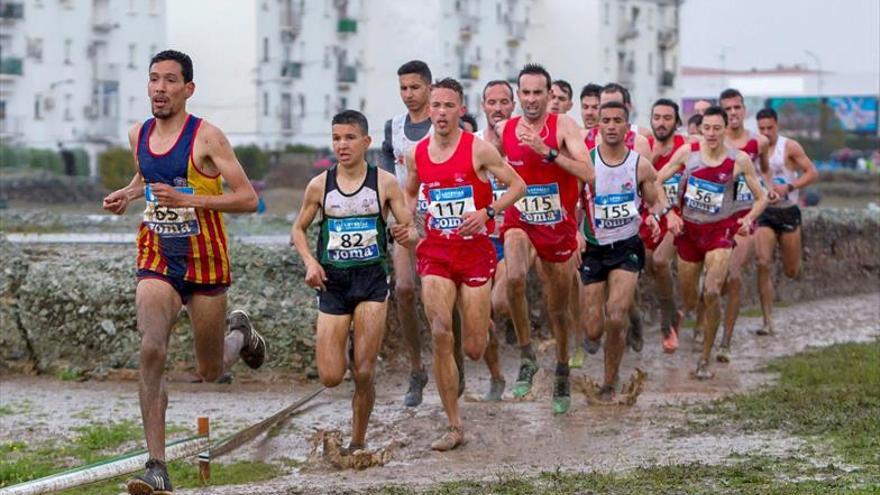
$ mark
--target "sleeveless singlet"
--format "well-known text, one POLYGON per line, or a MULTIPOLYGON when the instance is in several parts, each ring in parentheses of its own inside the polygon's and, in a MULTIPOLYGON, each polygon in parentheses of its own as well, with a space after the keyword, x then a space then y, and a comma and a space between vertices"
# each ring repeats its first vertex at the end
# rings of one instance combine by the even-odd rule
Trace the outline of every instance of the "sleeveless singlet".
MULTIPOLYGON (((740 175, 736 182, 734 202, 736 212, 746 212, 751 209, 754 202, 754 197, 745 180, 744 175, 740 175)), ((756 135, 749 131, 749 140, 739 149, 747 154, 752 162, 753 168, 757 175, 761 186, 764 187, 763 175, 759 173, 760 169, 760 145, 756 135)))
POLYGON ((682 218, 690 223, 705 224, 721 222, 733 216, 736 211, 734 203, 735 185, 734 174, 737 149, 728 149, 728 153, 720 165, 714 166, 707 165, 703 162, 700 150, 700 143, 692 143, 691 152, 682 177, 682 200, 681 204, 682 218))
MULTIPOLYGON (((391 131, 392 147, 395 160, 395 175, 399 184, 404 189, 406 185, 407 171, 405 160, 406 155, 412 147, 425 137, 415 141, 408 138, 405 131, 406 123, 409 117, 409 113, 403 113, 392 118, 391 123, 391 131)), ((417 199, 417 214, 424 215, 427 204, 423 189, 420 187, 417 199)), ((426 135, 431 135, 433 132, 433 126, 431 126, 426 135)))
MULTIPOLYGON (((780 135, 769 159, 769 164, 772 180, 774 184, 779 185, 793 184, 798 178, 798 174, 794 171, 786 167, 785 160, 785 147, 788 139, 780 135)), ((798 205, 799 193, 798 189, 794 189, 783 197, 782 197, 778 203, 767 208, 784 208, 798 205)))
MULTIPOLYGON (((663 189, 666 195, 669 204, 674 205, 678 204, 679 190, 682 175, 679 171, 663 183, 663 189)), ((655 170, 660 171, 669 161, 677 150, 687 142, 684 136, 677 134, 673 136, 673 145, 669 153, 656 157, 653 163, 655 170)), ((649 148, 653 151, 656 142, 654 136, 648 137, 649 148)))
POLYGON ((605 245, 627 239, 638 234, 641 223, 640 209, 641 203, 637 172, 640 155, 630 150, 621 163, 613 166, 606 163, 596 147, 590 152, 595 168, 595 182, 584 187, 587 200, 587 218, 584 224, 584 233, 588 242, 595 245, 605 245))

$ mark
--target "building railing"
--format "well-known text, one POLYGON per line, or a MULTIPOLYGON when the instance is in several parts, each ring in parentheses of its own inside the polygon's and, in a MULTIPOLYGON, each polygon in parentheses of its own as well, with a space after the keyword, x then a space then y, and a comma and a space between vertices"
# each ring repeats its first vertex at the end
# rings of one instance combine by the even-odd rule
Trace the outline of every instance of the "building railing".
POLYGON ((341 65, 337 70, 337 82, 346 83, 353 83, 357 82, 357 70, 356 66, 352 65, 341 65))
POLYGON ((24 2, 2 2, 0 5, 0 19, 5 20, 19 20, 24 18, 24 2))
POLYGON ((286 62, 282 64, 281 77, 298 79, 302 77, 302 62, 286 62))
POLYGON ((22 58, 12 57, 0 59, 0 74, 5 75, 12 75, 19 76, 23 75, 23 62, 22 58))

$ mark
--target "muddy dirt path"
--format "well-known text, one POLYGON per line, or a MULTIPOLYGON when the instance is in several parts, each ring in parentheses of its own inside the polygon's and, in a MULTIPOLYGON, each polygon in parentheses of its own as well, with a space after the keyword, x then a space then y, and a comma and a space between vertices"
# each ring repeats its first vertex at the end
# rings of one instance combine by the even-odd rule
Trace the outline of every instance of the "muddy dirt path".
MULTIPOLYGON (((401 406, 407 375, 383 365, 378 377, 377 401, 367 438, 372 449, 395 442, 400 445, 389 464, 359 472, 331 470, 308 463, 309 437, 318 429, 341 429, 349 435, 351 381, 321 395, 312 405, 269 438, 264 437, 230 455, 228 459, 257 459, 285 464, 285 476, 246 489, 249 494, 348 493, 388 484, 419 486, 451 479, 491 477, 498 473, 536 474, 542 470, 618 470, 643 465, 693 462, 720 463, 732 454, 782 455, 797 449, 801 441, 778 433, 674 434, 687 424, 689 405, 752 388, 773 378, 759 370, 771 358, 798 352, 809 346, 824 346, 839 342, 872 340, 880 337, 880 292, 781 308, 776 311, 777 336, 771 338, 755 336, 761 318, 741 317, 733 344, 733 361, 729 364, 712 363, 716 379, 700 383, 689 377, 698 357, 691 350, 690 330, 685 332, 680 350, 673 357, 662 354, 657 326, 650 327, 642 353, 626 352, 621 371, 622 379, 638 367, 648 372, 644 391, 634 407, 589 407, 584 396, 574 390, 571 410, 564 418, 551 415, 549 374, 537 379, 536 387, 545 391, 536 401, 514 402, 507 390, 502 404, 475 401, 488 389, 488 374, 481 363, 467 363, 467 401, 461 406, 469 443, 452 453, 431 453, 429 443, 440 433, 445 422, 433 378, 426 387, 424 404, 414 410, 401 406)), ((0 417, 0 442, 25 439, 31 441, 74 435, 70 428, 102 421, 139 420, 135 382, 102 382, 72 383, 43 378, 6 376, 0 385, 0 402, 18 412, 0 417)), ((193 385, 173 382, 170 387, 169 423, 190 429, 198 415, 210 415, 215 435, 223 436, 260 420, 316 388, 317 384, 239 383, 231 385, 193 385)), ((511 347, 503 346, 508 390, 515 378, 519 359, 511 347)), ((601 353, 587 358, 584 369, 572 371, 599 380, 602 366, 601 353)), ((197 493, 242 494, 240 487, 218 487, 197 493)), ((552 350, 542 357, 544 371, 552 372, 552 350)))

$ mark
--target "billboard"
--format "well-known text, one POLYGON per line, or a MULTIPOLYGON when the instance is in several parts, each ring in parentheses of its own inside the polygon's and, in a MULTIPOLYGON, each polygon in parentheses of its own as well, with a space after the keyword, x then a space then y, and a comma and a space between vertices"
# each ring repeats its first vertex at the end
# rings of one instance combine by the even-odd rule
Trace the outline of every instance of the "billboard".
POLYGON ((878 98, 873 96, 841 96, 824 98, 812 97, 772 98, 766 100, 766 107, 773 108, 779 116, 779 122, 781 127, 795 133, 820 130, 824 131, 841 130, 851 133, 868 134, 876 134, 878 129, 878 98))
POLYGON ((829 123, 829 127, 857 133, 876 133, 878 128, 878 97, 851 96, 853 97, 833 97, 827 98, 827 105, 832 111, 833 120, 829 123))

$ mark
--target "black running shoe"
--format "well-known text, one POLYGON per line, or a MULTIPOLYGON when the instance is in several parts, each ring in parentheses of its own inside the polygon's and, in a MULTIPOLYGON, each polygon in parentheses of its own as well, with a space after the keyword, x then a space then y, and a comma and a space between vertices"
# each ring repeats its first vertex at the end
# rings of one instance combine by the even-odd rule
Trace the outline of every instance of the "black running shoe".
POLYGON ((407 407, 416 407, 422 403, 422 393, 424 388, 428 381, 428 376, 425 370, 411 373, 410 377, 409 390, 405 393, 404 404, 407 407))
POLYGON ((130 495, 169 495, 173 493, 173 488, 168 475, 165 462, 155 459, 149 459, 145 465, 146 469, 144 474, 135 477, 127 482, 127 490, 130 495))
POLYGON ((229 316, 227 321, 229 331, 240 331, 244 337, 243 344, 239 354, 243 362, 249 367, 253 369, 257 369, 261 367, 266 358, 266 344, 264 338, 253 328, 248 315, 244 310, 234 310, 229 316))
POLYGON ((553 412, 557 415, 566 413, 570 406, 570 383, 568 374, 557 374, 555 378, 555 383, 552 402, 553 412))

